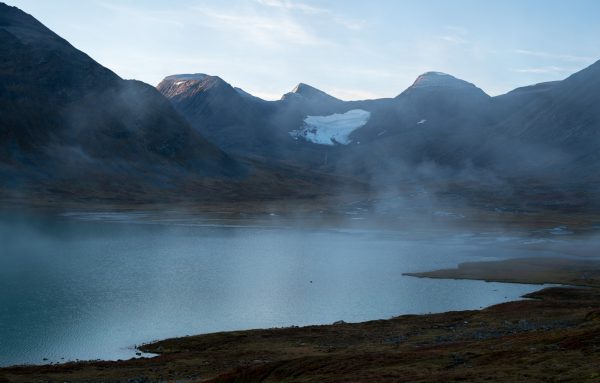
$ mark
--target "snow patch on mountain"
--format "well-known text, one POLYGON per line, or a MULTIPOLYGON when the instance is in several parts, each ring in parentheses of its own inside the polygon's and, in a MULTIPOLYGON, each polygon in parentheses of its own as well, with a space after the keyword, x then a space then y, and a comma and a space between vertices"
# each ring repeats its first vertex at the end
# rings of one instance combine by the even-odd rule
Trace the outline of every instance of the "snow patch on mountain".
POLYGON ((325 116, 307 116, 304 120, 304 125, 299 129, 288 133, 295 139, 301 139, 315 144, 332 146, 338 144, 347 145, 352 142, 349 137, 352 132, 366 124, 371 116, 370 112, 360 109, 354 109, 342 114, 333 114, 325 116))
POLYGON ((451 75, 441 72, 428 72, 421 75, 416 79, 411 88, 415 89, 426 88, 452 88, 456 89, 465 88, 476 88, 474 85, 463 80, 457 78, 451 75))
POLYGON ((178 81, 187 81, 191 80, 200 81, 210 76, 202 73, 196 73, 194 74, 177 74, 168 76, 163 80, 178 81))

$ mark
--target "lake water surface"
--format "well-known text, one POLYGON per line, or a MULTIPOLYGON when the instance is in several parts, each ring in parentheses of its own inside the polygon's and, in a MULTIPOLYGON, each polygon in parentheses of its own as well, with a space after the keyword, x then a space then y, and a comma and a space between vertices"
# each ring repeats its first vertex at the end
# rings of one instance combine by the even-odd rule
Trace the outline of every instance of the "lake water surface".
POLYGON ((353 322, 385 318, 408 313, 424 313, 478 308, 517 298, 540 286, 447 280, 421 279, 405 276, 401 273, 453 267, 461 262, 510 256, 539 255, 540 251, 517 245, 526 240, 518 238, 450 231, 445 234, 426 237, 391 231, 314 229, 257 225, 223 225, 204 222, 139 220, 136 215, 87 213, 65 215, 37 220, 4 216, 0 223, 0 365, 53 362, 81 359, 123 359, 135 356, 134 345, 163 338, 228 330, 331 323, 338 320, 353 322))

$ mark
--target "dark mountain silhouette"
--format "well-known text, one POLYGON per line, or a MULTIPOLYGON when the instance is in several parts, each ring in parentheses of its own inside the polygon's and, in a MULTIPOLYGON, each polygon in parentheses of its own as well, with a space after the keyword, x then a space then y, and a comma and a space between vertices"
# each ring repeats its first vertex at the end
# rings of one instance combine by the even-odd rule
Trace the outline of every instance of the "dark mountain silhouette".
POLYGON ((236 177, 243 171, 241 166, 198 134, 153 87, 137 81, 125 81, 75 48, 30 16, 15 8, 0 3, 0 159, 3 174, 14 183, 24 180, 62 181, 83 180, 82 183, 105 184, 125 179, 124 188, 131 184, 163 186, 176 179, 201 176, 236 177))
POLYGON ((329 101, 340 101, 340 100, 316 88, 309 85, 303 83, 299 83, 292 91, 282 96, 282 100, 293 100, 316 101, 320 101, 324 100, 329 101))

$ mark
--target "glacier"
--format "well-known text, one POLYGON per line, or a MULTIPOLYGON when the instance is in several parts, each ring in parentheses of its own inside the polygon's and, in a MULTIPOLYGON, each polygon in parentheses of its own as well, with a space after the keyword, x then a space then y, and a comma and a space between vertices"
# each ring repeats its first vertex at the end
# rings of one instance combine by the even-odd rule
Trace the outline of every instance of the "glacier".
POLYGON ((325 116, 308 116, 304 119, 304 123, 300 129, 288 133, 295 139, 301 139, 316 144, 332 146, 338 144, 347 145, 351 143, 350 134, 357 129, 365 125, 371 116, 370 112, 360 109, 354 109, 341 114, 337 113, 325 116))

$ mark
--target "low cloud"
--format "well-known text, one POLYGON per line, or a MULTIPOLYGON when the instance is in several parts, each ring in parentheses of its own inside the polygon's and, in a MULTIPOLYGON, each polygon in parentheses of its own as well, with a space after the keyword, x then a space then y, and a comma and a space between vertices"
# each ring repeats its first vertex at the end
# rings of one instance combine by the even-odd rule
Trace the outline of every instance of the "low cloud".
POLYGON ((584 56, 580 56, 567 54, 560 54, 538 51, 526 50, 522 49, 518 49, 513 52, 522 55, 544 58, 555 60, 558 60, 574 62, 589 62, 594 61, 594 58, 584 56))
POLYGON ((469 41, 459 36, 451 35, 445 35, 443 36, 439 36, 439 38, 447 42, 449 42, 455 44, 467 44, 468 42, 469 41))
POLYGON ((514 71, 521 73, 547 74, 560 73, 567 73, 574 72, 572 71, 574 70, 561 67, 553 66, 547 66, 543 67, 537 67, 529 68, 517 69, 514 71))
POLYGON ((316 45, 325 45, 327 41, 311 31, 301 23, 290 17, 276 17, 243 11, 236 10, 214 9, 208 9, 204 7, 194 9, 202 14, 203 18, 203 23, 207 26, 225 32, 239 32, 241 38, 249 40, 254 44, 271 46, 283 44, 316 45))
POLYGON ((174 26, 180 28, 184 28, 184 22, 178 18, 176 13, 169 11, 163 11, 149 10, 139 7, 134 7, 104 0, 95 2, 98 6, 121 16, 129 17, 133 20, 140 21, 151 24, 160 24, 174 26))
POLYGON ((256 0, 260 5, 276 8, 287 10, 295 11, 296 10, 309 14, 330 13, 327 9, 316 7, 310 5, 305 3, 292 1, 288 0, 256 0))
POLYGON ((316 15, 327 18, 335 24, 339 25, 349 30, 353 30, 355 31, 362 30, 366 24, 363 20, 357 20, 348 18, 334 12, 329 9, 315 6, 306 3, 288 0, 256 0, 257 3, 266 7, 274 8, 288 12, 299 12, 306 15, 316 15))

